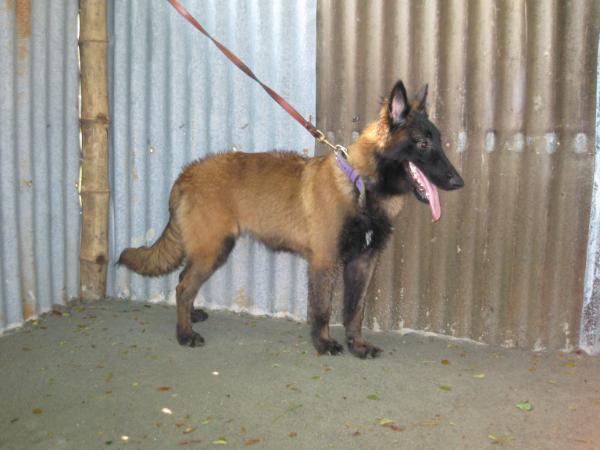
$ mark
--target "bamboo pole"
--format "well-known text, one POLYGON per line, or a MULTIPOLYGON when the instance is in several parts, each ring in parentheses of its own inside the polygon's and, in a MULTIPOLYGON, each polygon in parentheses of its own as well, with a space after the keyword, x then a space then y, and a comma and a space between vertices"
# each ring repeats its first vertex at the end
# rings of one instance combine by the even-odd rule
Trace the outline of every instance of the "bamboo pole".
POLYGON ((108 218, 109 196, 108 169, 108 128, 107 55, 106 0, 80 0, 80 26, 81 100, 82 162, 81 196, 82 208, 82 222, 80 252, 80 298, 99 299, 105 295, 108 254, 108 218))

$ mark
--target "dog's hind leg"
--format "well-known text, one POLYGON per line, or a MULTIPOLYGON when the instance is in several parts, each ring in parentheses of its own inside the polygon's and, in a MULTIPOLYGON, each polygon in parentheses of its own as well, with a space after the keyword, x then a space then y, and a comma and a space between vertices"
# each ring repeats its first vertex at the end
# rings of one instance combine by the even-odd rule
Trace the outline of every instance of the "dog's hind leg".
POLYGON ((329 330, 329 322, 332 308, 331 306, 333 293, 337 271, 336 267, 325 269, 318 269, 311 265, 309 269, 309 317, 311 324, 311 338, 316 349, 319 354, 327 354, 336 355, 343 352, 343 347, 338 342, 331 338, 329 330))
POLYGON ((346 262, 344 269, 344 324, 346 332, 347 344, 350 352, 354 355, 361 358, 376 357, 383 351, 379 348, 371 345, 365 341, 362 336, 362 325, 364 313, 365 301, 366 292, 373 274, 376 261, 376 257, 370 253, 366 253, 346 262))
POLYGON ((234 246, 235 240, 232 236, 222 240, 217 240, 216 246, 214 241, 201 250, 197 249, 188 256, 188 263, 180 275, 180 281, 176 289, 177 319, 177 340, 181 345, 193 347, 204 345, 204 338, 198 333, 193 331, 192 326, 193 318, 198 318, 198 314, 207 314, 200 310, 193 310, 193 302, 201 286, 226 260, 234 246))
POLYGON ((194 323, 200 322, 208 319, 208 314, 203 309, 199 308, 192 308, 191 315, 190 313, 191 322, 194 323))
MULTIPOLYGON (((208 315, 203 309, 199 308, 194 308, 192 307, 190 315, 190 319, 192 323, 195 323, 207 320, 208 319, 208 315)), ((179 282, 182 281, 190 265, 189 264, 179 273, 179 282)))

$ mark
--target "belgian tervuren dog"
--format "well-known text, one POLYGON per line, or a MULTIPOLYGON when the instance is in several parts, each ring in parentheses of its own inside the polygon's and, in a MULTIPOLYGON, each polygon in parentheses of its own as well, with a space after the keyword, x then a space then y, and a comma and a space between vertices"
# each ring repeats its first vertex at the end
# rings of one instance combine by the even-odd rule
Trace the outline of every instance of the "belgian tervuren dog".
POLYGON ((170 220, 160 238, 150 247, 124 249, 118 262, 143 275, 158 276, 171 272, 185 262, 176 290, 177 316, 177 338, 180 344, 193 347, 204 344, 204 339, 192 329, 192 323, 206 318, 206 312, 192 307, 200 286, 227 260, 238 236, 247 233, 274 250, 291 251, 304 257, 309 263, 309 316, 312 340, 318 353, 339 354, 344 348, 330 336, 329 324, 333 283, 339 268, 343 268, 344 306, 343 319, 349 351, 360 358, 377 357, 382 350, 364 341, 361 330, 365 295, 377 259, 392 231, 392 222, 402 206, 405 194, 412 192, 420 202, 429 203, 434 221, 440 218, 440 205, 436 185, 446 191, 463 187, 463 180, 444 154, 438 129, 428 118, 425 108, 427 85, 409 103, 403 81, 397 81, 388 100, 383 102, 378 119, 366 127, 356 142, 349 147, 346 167, 354 168, 354 177, 343 170, 334 155, 306 158, 294 153, 277 152, 263 153, 225 153, 207 157, 187 166, 173 185, 169 202, 170 220), (360 203, 355 174, 359 174, 367 190, 360 203))

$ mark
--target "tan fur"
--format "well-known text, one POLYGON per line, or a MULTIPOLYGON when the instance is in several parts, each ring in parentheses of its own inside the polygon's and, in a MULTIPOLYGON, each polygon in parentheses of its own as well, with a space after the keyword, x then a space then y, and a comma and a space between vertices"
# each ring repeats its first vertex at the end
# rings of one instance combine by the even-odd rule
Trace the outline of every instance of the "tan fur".
MULTIPOLYGON (((218 257, 224 239, 246 233, 264 242, 271 247, 291 250, 301 255, 317 268, 332 267, 337 257, 337 239, 344 220, 356 207, 353 185, 337 166, 333 155, 309 158, 290 153, 236 153, 216 154, 191 164, 183 171, 173 186, 170 200, 171 220, 159 240, 152 247, 129 248, 122 252, 119 262, 142 275, 158 276, 176 269, 186 259, 200 259, 209 267, 218 257)), ((380 119, 367 127, 356 143, 349 148, 349 161, 365 178, 374 179, 376 175, 375 154, 383 148, 386 138, 385 131, 387 124, 380 119)), ((399 211, 403 200, 395 197, 382 206, 394 217, 399 211)), ((388 108, 384 103, 382 112, 388 108)))
POLYGON ((178 233, 171 221, 169 223, 158 240, 151 247, 129 248, 124 250, 121 254, 118 262, 139 273, 146 276, 159 276, 171 272, 181 265, 184 259, 185 255, 178 233))
MULTIPOLYGON (((225 153, 212 156, 189 165, 177 179, 171 192, 171 221, 159 239, 152 247, 128 248, 122 254, 119 262, 142 275, 157 276, 174 270, 186 259, 197 257, 209 265, 219 256, 221 242, 228 237, 236 238, 243 233, 248 233, 272 247, 289 249, 299 254, 317 267, 328 267, 335 263, 337 255, 337 238, 345 218, 356 206, 352 184, 339 168, 332 154, 308 159, 292 153, 225 153)), ((366 177, 373 178, 376 174, 374 153, 382 148, 379 121, 368 126, 356 143, 350 147, 350 162, 366 177)), ((398 213, 398 205, 393 205, 389 212, 398 213)))

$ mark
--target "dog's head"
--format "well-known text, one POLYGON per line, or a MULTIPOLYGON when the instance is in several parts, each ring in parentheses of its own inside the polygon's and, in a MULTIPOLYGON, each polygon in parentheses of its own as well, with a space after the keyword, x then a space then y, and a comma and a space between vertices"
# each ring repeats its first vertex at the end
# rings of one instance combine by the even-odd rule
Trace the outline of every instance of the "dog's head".
POLYGON ((382 106, 377 132, 379 143, 376 153, 377 180, 376 189, 380 195, 397 195, 412 191, 419 201, 430 204, 433 220, 438 220, 441 214, 441 210, 436 186, 445 190, 454 190, 464 186, 464 181, 443 152, 440 132, 429 119, 426 111, 427 85, 422 88, 414 98, 412 102, 408 101, 406 90, 402 81, 398 81, 393 88, 390 97, 382 106))

